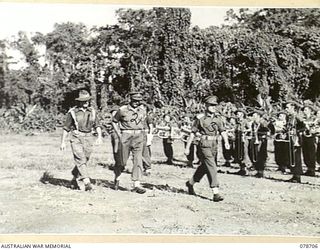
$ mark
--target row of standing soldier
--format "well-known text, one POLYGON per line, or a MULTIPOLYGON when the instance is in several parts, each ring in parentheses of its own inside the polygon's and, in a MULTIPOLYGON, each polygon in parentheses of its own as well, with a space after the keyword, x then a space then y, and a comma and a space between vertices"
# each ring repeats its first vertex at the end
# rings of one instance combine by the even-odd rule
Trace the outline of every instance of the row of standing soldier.
POLYGON ((265 117, 266 114, 262 111, 252 111, 253 116, 250 122, 246 118, 246 111, 240 109, 236 111, 239 120, 235 122, 234 136, 231 141, 233 141, 233 153, 224 149, 224 154, 227 161, 227 165, 229 165, 230 155, 233 155, 236 162, 240 164, 240 170, 238 174, 243 175, 247 175, 247 166, 251 161, 257 172, 256 176, 260 178, 264 176, 264 170, 267 157, 267 152, 268 138, 274 139, 274 151, 275 161, 278 166, 278 170, 285 174, 290 170, 293 176, 289 181, 301 183, 301 175, 311 176, 315 176, 316 162, 320 163, 320 144, 319 140, 320 116, 320 110, 317 111, 314 105, 308 104, 302 105, 294 101, 289 101, 284 104, 285 109, 277 112, 271 116, 265 117), (303 173, 302 164, 302 156, 308 171, 303 173), (251 133, 248 139, 245 139, 247 133, 251 133), (246 160, 250 157, 250 161, 246 160))
POLYGON ((143 174, 149 175, 151 166, 151 144, 152 138, 155 133, 163 139, 163 148, 168 160, 167 164, 173 164, 173 151, 172 144, 174 137, 171 133, 174 127, 179 138, 185 138, 185 153, 191 166, 194 159, 194 151, 196 151, 200 164, 192 177, 186 183, 189 194, 195 195, 193 185, 207 175, 213 194, 213 201, 219 201, 224 200, 219 193, 219 184, 217 178, 217 169, 218 137, 222 137, 223 154, 229 166, 231 158, 240 166, 240 170, 235 173, 243 176, 248 174, 248 168, 251 164, 257 172, 255 176, 260 178, 264 176, 264 170, 266 166, 268 139, 273 136, 275 148, 275 161, 279 166, 279 170, 285 173, 288 167, 291 171, 293 176, 289 181, 301 183, 301 175, 315 176, 316 148, 320 151, 316 145, 316 140, 320 118, 319 111, 315 121, 312 113, 315 107, 308 105, 302 107, 306 117, 302 117, 296 110, 300 105, 293 101, 285 103, 285 110, 272 115, 266 113, 259 109, 251 109, 250 112, 242 107, 227 115, 218 110, 218 104, 217 97, 211 96, 205 100, 205 111, 200 114, 179 113, 175 119, 167 109, 163 112, 142 104, 143 97, 141 93, 137 92, 130 93, 130 103, 123 105, 116 104, 106 113, 99 116, 90 105, 91 95, 83 89, 79 94, 77 107, 69 110, 65 124, 60 149, 65 150, 65 141, 69 131, 71 134, 70 139, 75 165, 72 171, 72 185, 77 189, 91 190, 93 187, 90 181, 90 177, 86 171, 93 145, 92 129, 96 129, 98 137, 97 143, 102 143, 102 130, 110 134, 115 163, 114 170, 114 189, 118 190, 120 183, 120 177, 126 165, 130 152, 133 156, 132 181, 132 191, 141 194, 146 193, 140 182, 143 174), (304 174, 302 170, 302 152, 304 161, 308 169, 304 174))

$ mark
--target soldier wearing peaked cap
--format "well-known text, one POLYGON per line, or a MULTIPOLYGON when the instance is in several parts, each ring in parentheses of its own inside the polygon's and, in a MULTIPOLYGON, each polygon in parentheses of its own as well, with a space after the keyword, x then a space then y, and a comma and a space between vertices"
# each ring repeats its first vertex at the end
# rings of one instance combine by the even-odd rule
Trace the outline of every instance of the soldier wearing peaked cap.
POLYGON ((119 178, 127 163, 129 157, 130 151, 133 155, 133 165, 131 178, 133 182, 133 187, 132 192, 135 192, 139 194, 143 194, 147 191, 141 187, 140 181, 142 176, 143 170, 143 165, 142 156, 143 146, 145 138, 145 124, 147 117, 147 108, 140 104, 143 99, 140 92, 131 92, 130 95, 130 104, 121 106, 116 113, 113 118, 113 126, 117 135, 119 139, 119 144, 118 148, 120 161, 116 165, 114 170, 115 176, 114 184, 114 188, 116 191, 119 187, 119 178))
POLYGON ((192 132, 188 140, 185 150, 185 154, 188 155, 190 146, 197 132, 201 133, 201 137, 199 146, 201 157, 200 156, 201 165, 198 167, 193 176, 190 180, 185 183, 188 189, 188 193, 191 195, 195 195, 193 185, 198 182, 202 179, 204 175, 207 175, 209 182, 209 184, 213 192, 213 201, 218 202, 223 200, 223 197, 219 193, 219 183, 217 177, 217 167, 215 159, 217 154, 218 136, 220 132, 226 142, 225 146, 228 150, 229 147, 227 138, 227 134, 221 120, 217 114, 217 110, 216 108, 218 101, 216 96, 210 96, 205 100, 206 106, 206 110, 205 115, 195 121, 192 127, 192 132))
POLYGON ((97 143, 100 144, 102 143, 102 135, 100 125, 97 116, 96 112, 90 105, 91 95, 85 90, 79 90, 79 97, 75 99, 77 102, 77 106, 69 110, 64 127, 61 143, 60 149, 64 151, 65 149, 65 141, 68 134, 70 131, 71 135, 70 142, 74 158, 75 166, 72 172, 73 177, 72 184, 74 188, 83 190, 88 191, 92 189, 92 187, 87 169, 90 156, 92 152, 93 146, 93 137, 92 135, 93 129, 96 129, 98 136, 97 143))

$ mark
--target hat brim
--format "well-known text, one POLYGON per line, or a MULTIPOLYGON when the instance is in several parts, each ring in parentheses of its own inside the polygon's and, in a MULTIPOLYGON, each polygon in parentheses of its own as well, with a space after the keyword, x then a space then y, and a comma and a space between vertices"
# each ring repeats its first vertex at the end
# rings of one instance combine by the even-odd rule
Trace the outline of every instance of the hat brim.
POLYGON ((90 96, 86 97, 79 97, 74 100, 82 102, 91 100, 93 98, 90 96))

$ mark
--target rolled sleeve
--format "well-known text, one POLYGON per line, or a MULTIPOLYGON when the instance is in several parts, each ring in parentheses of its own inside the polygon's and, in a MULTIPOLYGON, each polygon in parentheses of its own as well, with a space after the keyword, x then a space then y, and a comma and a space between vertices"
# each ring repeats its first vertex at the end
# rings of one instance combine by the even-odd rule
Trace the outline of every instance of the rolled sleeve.
POLYGON ((70 113, 67 113, 67 115, 65 123, 63 129, 68 132, 70 132, 71 129, 73 125, 73 121, 72 117, 70 113))

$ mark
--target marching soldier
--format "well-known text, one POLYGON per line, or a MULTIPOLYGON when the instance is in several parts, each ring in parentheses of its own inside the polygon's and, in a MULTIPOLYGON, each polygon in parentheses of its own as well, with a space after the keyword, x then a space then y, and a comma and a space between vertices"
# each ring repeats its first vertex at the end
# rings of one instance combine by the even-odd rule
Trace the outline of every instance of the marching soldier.
POLYGON ((267 137, 269 133, 272 129, 270 124, 263 118, 264 112, 261 110, 254 110, 252 113, 252 117, 253 121, 251 127, 251 138, 249 141, 249 149, 248 147, 249 156, 257 173, 256 173, 255 177, 260 178, 264 177, 264 171, 266 163, 267 157, 267 148, 268 142, 267 137))
POLYGON ((79 97, 75 99, 77 101, 77 105, 75 108, 71 108, 68 112, 62 136, 60 149, 63 151, 65 150, 65 141, 68 134, 70 131, 71 135, 70 142, 74 158, 75 166, 72 172, 73 177, 72 182, 73 188, 88 191, 92 190, 92 186, 88 172, 88 163, 93 147, 93 129, 96 129, 98 136, 97 143, 100 144, 102 143, 102 135, 101 130, 95 109, 90 106, 91 95, 85 90, 79 90, 79 97))
POLYGON ((146 190, 142 188, 140 182, 143 170, 142 156, 143 146, 145 138, 145 121, 147 117, 147 111, 145 106, 141 105, 142 97, 141 93, 137 92, 131 92, 130 95, 130 104, 121 106, 116 113, 113 118, 113 126, 117 135, 119 139, 119 144, 118 148, 119 154, 120 159, 118 165, 117 163, 114 170, 115 176, 114 185, 114 189, 118 191, 119 185, 119 178, 127 163, 129 155, 131 151, 133 155, 133 164, 132 173, 131 177, 133 182, 133 187, 132 192, 135 192, 139 194, 142 194, 146 192, 146 190))
POLYGON ((301 183, 301 175, 303 174, 302 163, 302 159, 301 135, 304 128, 304 124, 301 118, 298 114, 298 108, 300 108, 300 104, 294 101, 289 101, 285 104, 286 106, 286 110, 288 113, 288 119, 289 141, 289 146, 290 150, 289 159, 290 163, 291 171, 293 175, 289 182, 297 183, 301 183))
POLYGON ((302 136, 302 150, 304 162, 307 166, 307 170, 304 174, 304 175, 309 176, 315 176, 316 158, 316 139, 314 127, 315 127, 315 118, 314 120, 315 111, 312 105, 306 104, 303 108, 304 115, 304 119, 303 121, 305 125, 305 129, 302 136))
POLYGON ((195 133, 200 132, 201 136, 200 144, 199 146, 201 155, 200 159, 202 164, 198 167, 193 176, 190 180, 185 183, 188 188, 188 193, 191 195, 195 195, 193 185, 201 180, 204 175, 207 175, 209 182, 209 184, 213 192, 213 201, 218 202, 223 200, 223 197, 219 193, 219 183, 217 177, 217 167, 215 159, 217 154, 218 135, 220 132, 226 142, 225 146, 228 150, 229 147, 226 133, 221 120, 217 114, 216 106, 218 104, 216 96, 210 96, 205 100, 206 106, 206 111, 204 116, 199 119, 197 119, 193 125, 192 130, 185 149, 185 154, 188 155, 189 153, 190 146, 195 136, 195 133))

